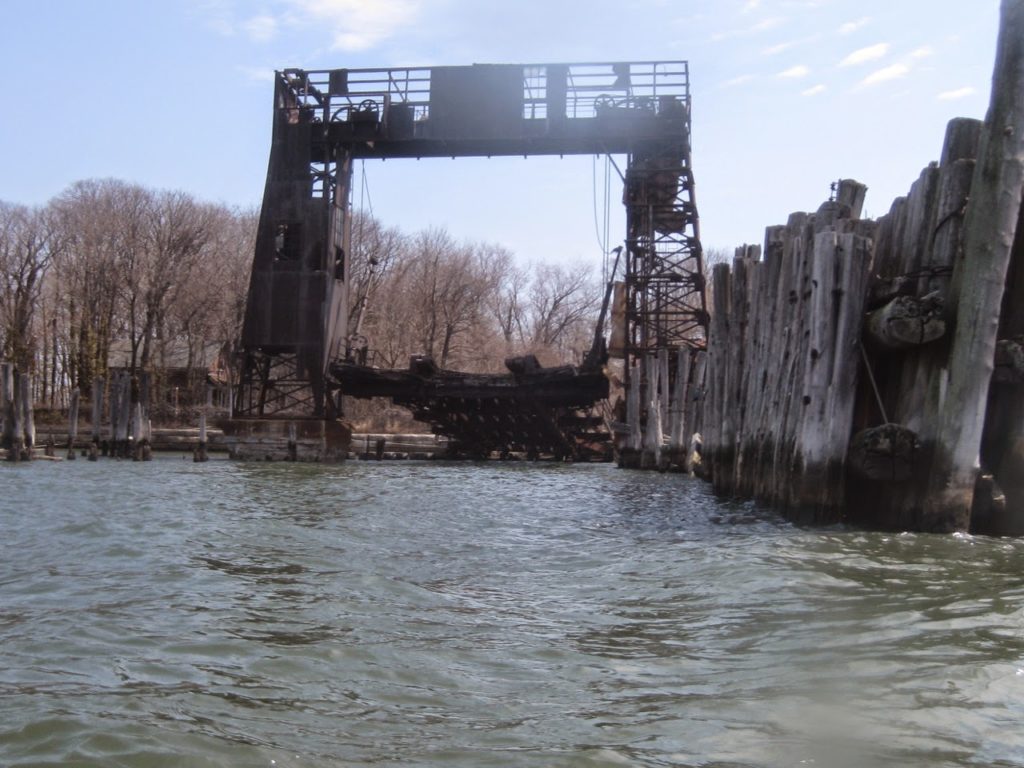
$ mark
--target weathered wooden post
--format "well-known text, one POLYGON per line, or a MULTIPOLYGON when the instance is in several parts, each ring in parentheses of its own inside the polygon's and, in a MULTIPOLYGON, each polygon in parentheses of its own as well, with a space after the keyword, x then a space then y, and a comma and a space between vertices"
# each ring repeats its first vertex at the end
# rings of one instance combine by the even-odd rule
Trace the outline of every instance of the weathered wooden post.
POLYGON ((708 459, 708 470, 715 488, 720 492, 729 492, 727 477, 731 478, 731 460, 728 455, 726 442, 728 409, 724 401, 727 389, 729 363, 728 344, 730 324, 731 272, 728 264, 715 264, 712 273, 712 300, 713 308, 709 333, 707 369, 709 396, 705 404, 704 424, 706 429, 703 433, 705 453, 708 459))
POLYGON ((79 405, 80 393, 79 388, 75 387, 70 394, 69 407, 69 421, 66 459, 71 460, 76 460, 75 443, 77 438, 79 405))
POLYGON ((690 387, 691 354, 689 349, 677 349, 675 378, 669 410, 669 463, 679 469, 684 468, 689 438, 688 432, 692 432, 691 425, 687 423, 687 403, 690 387))
POLYGON ((659 396, 659 377, 660 367, 655 353, 648 352, 644 361, 647 381, 646 404, 646 419, 640 464, 641 468, 656 468, 660 467, 662 434, 661 411, 659 396))
POLYGON ((669 418, 669 410, 671 406, 670 385, 669 350, 666 348, 660 348, 657 352, 657 356, 659 387, 660 421, 663 429, 670 423, 669 418))
POLYGON ((139 408, 137 414, 139 422, 139 435, 136 443, 135 450, 139 457, 139 460, 148 461, 152 460, 152 441, 150 415, 151 383, 151 376, 149 372, 145 371, 140 374, 139 393, 139 408))
POLYGON ((7 460, 15 463, 21 461, 24 455, 24 412, 22 407, 21 390, 21 378, 16 373, 13 377, 13 386, 11 395, 12 401, 12 435, 7 460))
POLYGON ((131 452, 133 461, 141 461, 143 457, 143 450, 144 430, 142 414, 142 406, 141 402, 136 402, 133 407, 132 428, 132 441, 131 452))
POLYGON ((624 447, 620 456, 620 466, 630 468, 639 466, 639 454, 641 446, 642 436, 640 421, 640 408, 641 367, 639 363, 634 360, 628 371, 628 381, 626 389, 626 426, 628 430, 624 447))
POLYGON ((0 368, 0 418, 3 422, 3 428, 0 434, 0 448, 10 451, 13 443, 14 431, 14 367, 12 363, 1 363, 0 368))
POLYGON ((35 427, 32 386, 30 375, 26 373, 21 375, 20 382, 20 394, 24 434, 22 459, 31 461, 36 441, 36 431, 35 427))
POLYGON ((102 421, 105 380, 101 377, 93 378, 92 394, 91 431, 91 439, 88 457, 89 461, 96 461, 99 455, 102 433, 102 421))
POLYGON ((989 388, 993 371, 1001 302, 1024 190, 1024 0, 1003 0, 990 105, 985 121, 964 224, 964 256, 954 272, 954 285, 959 286, 955 329, 948 371, 948 382, 940 412, 928 495, 923 511, 923 527, 939 531, 965 530, 969 527, 989 388))
POLYGON ((693 472, 695 465, 700 460, 699 451, 702 446, 703 437, 698 432, 698 425, 699 417, 703 410, 703 402, 706 390, 705 380, 707 361, 707 353, 703 351, 698 351, 693 362, 692 385, 688 394, 684 419, 689 436, 684 435, 686 455, 682 468, 688 474, 693 472))
MULTIPOLYGON (((297 435, 297 427, 295 422, 289 422, 288 427, 287 460, 294 462, 298 460, 297 435)), ((377 460, 381 459, 383 452, 383 446, 380 440, 378 440, 377 447, 377 460)))
POLYGON ((104 451, 104 456, 108 455, 112 458, 117 457, 117 442, 119 431, 119 424, 121 416, 120 391, 120 374, 116 372, 111 376, 110 384, 109 403, 108 409, 109 423, 109 432, 107 446, 104 451))
POLYGON ((124 371, 122 375, 122 392, 121 399, 122 411, 121 418, 122 430, 121 449, 120 454, 122 458, 130 458, 130 435, 132 411, 132 377, 128 371, 124 371))
POLYGON ((199 418, 199 432, 198 443, 193 456, 194 462, 205 462, 208 460, 207 439, 207 419, 205 411, 200 413, 199 418))

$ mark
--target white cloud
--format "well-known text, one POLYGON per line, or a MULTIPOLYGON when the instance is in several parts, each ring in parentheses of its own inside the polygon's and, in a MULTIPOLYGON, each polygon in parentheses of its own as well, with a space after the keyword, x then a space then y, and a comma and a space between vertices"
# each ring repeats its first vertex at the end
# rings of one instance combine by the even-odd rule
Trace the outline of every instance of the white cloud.
POLYGON ((844 35, 852 34, 853 33, 867 25, 871 21, 871 17, 862 17, 862 18, 844 23, 838 29, 839 34, 844 35))
POLYGON ((859 87, 867 87, 884 82, 901 78, 910 72, 910 67, 902 63, 897 63, 877 70, 869 75, 860 82, 859 87))
POLYGON ((749 37, 757 34, 780 26, 786 19, 779 17, 771 17, 762 20, 746 28, 736 29, 715 33, 710 37, 713 41, 718 42, 732 38, 749 37))
POLYGON ((808 97, 814 96, 819 94, 827 90, 825 85, 821 84, 816 85, 801 91, 801 95, 808 97))
POLYGON ((412 23, 417 17, 422 0, 291 0, 291 4, 303 20, 326 26, 333 37, 332 48, 350 51, 366 50, 391 36, 399 29, 412 23))
POLYGON ((910 57, 916 59, 926 58, 933 55, 934 51, 931 47, 926 45, 918 48, 911 52, 910 57))
POLYGON ((761 0, 748 0, 741 9, 741 13, 746 14, 751 12, 757 9, 761 4, 761 0))
POLYGON ((756 32, 772 29, 778 27, 783 21, 783 19, 779 17, 774 17, 770 18, 767 18, 752 26, 751 29, 756 32))
POLYGON ((762 54, 771 56, 772 55, 776 55, 795 46, 795 41, 788 41, 773 45, 762 49, 762 54))
POLYGON ((251 18, 241 25, 251 39, 258 42, 263 42, 268 41, 276 35, 277 29, 277 21, 274 17, 264 14, 262 14, 251 18))
POLYGON ((749 82, 754 79, 754 75, 750 74, 743 74, 728 80, 723 83, 723 87, 734 87, 749 82))
POLYGON ((957 100, 972 95, 976 92, 976 89, 972 87, 963 87, 957 89, 943 92, 938 94, 936 98, 943 101, 952 100, 957 100))
POLYGON ((809 68, 803 65, 797 65, 776 74, 779 78, 800 78, 804 77, 810 73, 809 68))
POLYGON ((885 56, 890 47, 888 43, 880 43, 859 49, 849 54, 840 62, 839 66, 844 67, 858 65, 879 59, 885 56))

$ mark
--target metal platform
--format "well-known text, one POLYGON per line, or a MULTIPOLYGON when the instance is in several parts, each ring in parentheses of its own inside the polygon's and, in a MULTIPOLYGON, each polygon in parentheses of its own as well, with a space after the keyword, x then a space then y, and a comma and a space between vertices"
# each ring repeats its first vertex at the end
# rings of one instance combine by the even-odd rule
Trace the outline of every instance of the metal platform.
MULTIPOLYGON (((361 158, 468 157, 508 155, 625 154, 628 158, 623 181, 627 223, 620 343, 612 352, 625 358, 628 379, 633 361, 658 348, 677 352, 703 346, 707 321, 702 256, 690 153, 691 109, 688 66, 685 60, 372 69, 282 70, 275 76, 273 138, 242 337, 243 359, 235 416, 249 418, 296 416, 332 419, 342 417, 342 397, 359 379, 345 362, 350 347, 348 283, 350 270, 352 162, 361 158)), ((446 396, 436 395, 413 409, 433 424, 442 424, 446 396)), ((502 421, 481 407, 478 426, 505 429, 502 421)), ((492 380, 496 392, 504 387, 501 377, 492 380)), ((387 377, 378 377, 370 379, 385 388, 387 377)))

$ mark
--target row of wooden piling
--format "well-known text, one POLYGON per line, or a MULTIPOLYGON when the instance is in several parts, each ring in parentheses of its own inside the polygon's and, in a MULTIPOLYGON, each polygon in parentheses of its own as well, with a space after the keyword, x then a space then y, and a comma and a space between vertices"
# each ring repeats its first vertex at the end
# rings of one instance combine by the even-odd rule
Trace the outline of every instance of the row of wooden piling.
POLYGON ((711 315, 704 376, 688 374, 685 360, 695 361, 703 354, 681 349, 673 389, 666 381, 668 351, 652 352, 629 372, 623 463, 632 466, 689 468, 667 451, 664 401, 702 399, 696 417, 681 420, 685 431, 702 433, 701 470, 724 495, 761 499, 802 518, 823 521, 846 519, 882 528, 1024 534, 1024 208, 1024 0, 1004 0, 990 108, 985 122, 960 118, 949 123, 941 155, 877 222, 859 218, 866 187, 850 180, 838 182, 834 196, 814 213, 793 213, 785 225, 767 228, 764 245, 738 248, 732 265, 715 265, 711 282, 711 315))
POLYGON ((767 499, 787 509, 829 512, 842 506, 842 478, 852 422, 865 295, 871 263, 870 222, 856 221, 865 188, 854 182, 842 182, 836 200, 828 202, 816 215, 794 214, 786 226, 768 229, 764 258, 759 247, 741 247, 732 265, 715 265, 712 284, 713 308, 708 349, 709 361, 703 438, 705 463, 716 490, 726 494, 767 499))
POLYGON ((704 351, 696 350, 670 354, 666 348, 648 354, 633 363, 627 377, 625 423, 615 425, 619 433, 618 463, 623 467, 693 472, 699 458, 703 412, 701 406, 707 357, 704 351))
MULTIPOLYGON (((149 462, 152 458, 152 422, 150 418, 150 379, 146 372, 134 379, 126 370, 112 373, 108 393, 106 380, 101 376, 93 380, 91 391, 91 436, 89 444, 81 453, 91 461, 97 461, 100 456, 149 462), (108 439, 103 438, 103 419, 105 402, 109 419, 108 439)), ((31 377, 26 373, 18 373, 12 363, 0 363, 0 447, 4 450, 7 461, 14 462, 31 460, 37 447, 37 440, 32 399, 31 377)), ((68 426, 64 457, 68 460, 76 460, 79 424, 80 391, 76 386, 70 393, 68 406, 68 426)), ((194 461, 203 462, 209 459, 206 414, 201 412, 199 419, 199 437, 193 451, 194 461)), ((45 457, 56 458, 56 447, 50 439, 43 448, 45 457)))
POLYGON ((12 363, 2 363, 0 367, 0 413, 2 413, 3 425, 0 435, 0 445, 6 452, 6 460, 17 462, 30 458, 35 444, 36 436, 32 403, 31 381, 28 374, 19 374, 12 363))

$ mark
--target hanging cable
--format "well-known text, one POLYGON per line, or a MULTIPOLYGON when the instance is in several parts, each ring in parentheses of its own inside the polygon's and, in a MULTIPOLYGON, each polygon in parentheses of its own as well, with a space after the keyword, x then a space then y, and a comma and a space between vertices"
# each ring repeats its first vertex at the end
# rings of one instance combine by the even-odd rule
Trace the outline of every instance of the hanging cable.
MULTIPOLYGON (((610 216, 611 194, 611 179, 610 156, 606 154, 604 168, 604 208, 603 212, 604 220, 603 241, 605 261, 607 265, 605 272, 610 273, 610 253, 609 249, 610 241, 610 216)), ((610 274, 606 274, 605 283, 614 277, 610 274)))
POLYGON ((593 216, 596 240, 599 248, 602 254, 602 268, 605 269, 606 253, 606 244, 602 242, 602 233, 598 215, 598 198, 597 175, 597 154, 592 157, 592 190, 593 216))
POLYGON ((613 278, 610 274, 610 252, 609 248, 610 238, 611 173, 612 167, 612 161, 610 155, 605 155, 604 168, 601 191, 603 209, 602 216, 598 216, 598 202, 597 155, 593 155, 592 160, 592 183, 593 215, 596 240, 602 256, 602 284, 613 278))
POLYGON ((879 389, 875 378, 874 373, 863 344, 859 344, 861 354, 868 376, 873 391, 884 423, 888 424, 889 421, 879 389))
POLYGON ((366 186, 365 163, 365 159, 360 161, 361 165, 360 200, 359 201, 359 223, 356 235, 356 242, 353 249, 362 247, 363 243, 363 231, 365 219, 364 206, 364 201, 366 186))
POLYGON ((365 160, 362 161, 363 166, 362 171, 362 185, 365 196, 368 212, 372 219, 374 215, 372 199, 369 187, 368 178, 365 169, 365 160))

